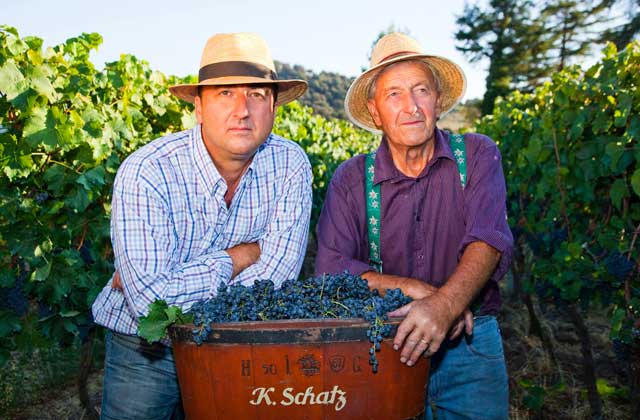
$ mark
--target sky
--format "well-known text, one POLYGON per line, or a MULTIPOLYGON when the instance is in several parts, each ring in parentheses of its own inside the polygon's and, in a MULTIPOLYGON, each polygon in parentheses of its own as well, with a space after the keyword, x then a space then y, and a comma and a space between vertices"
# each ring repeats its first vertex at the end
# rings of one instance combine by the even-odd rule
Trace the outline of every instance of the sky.
POLYGON ((328 0, 312 2, 301 0, 260 1, 256 0, 181 0, 177 1, 117 0, 98 1, 86 0, 22 0, 4 2, 0 12, 0 23, 15 27, 22 37, 29 35, 42 38, 45 47, 56 45, 84 32, 98 32, 103 38, 103 44, 90 59, 100 69, 104 62, 116 61, 122 53, 128 53, 150 62, 151 68, 169 75, 184 76, 197 73, 202 51, 207 39, 215 33, 252 31, 261 34, 269 45, 274 59, 289 64, 299 64, 316 72, 324 71, 335 72, 348 76, 357 76, 368 63, 367 57, 372 43, 379 33, 391 25, 408 31, 423 47, 425 53, 447 57, 460 65, 467 77, 467 92, 464 99, 478 98, 483 95, 487 63, 470 63, 455 48, 455 18, 463 12, 465 0, 365 0, 328 0))

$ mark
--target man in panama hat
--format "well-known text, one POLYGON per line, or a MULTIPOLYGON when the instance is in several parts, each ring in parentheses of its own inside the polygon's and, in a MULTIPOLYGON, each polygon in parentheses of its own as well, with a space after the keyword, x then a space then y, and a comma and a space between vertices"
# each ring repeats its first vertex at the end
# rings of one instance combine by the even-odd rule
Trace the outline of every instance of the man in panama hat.
POLYGON ((354 81, 346 95, 345 108, 351 122, 369 131, 384 134, 376 153, 357 156, 345 162, 336 170, 328 190, 317 228, 319 242, 315 273, 338 273, 347 270, 368 280, 370 287, 382 290, 400 287, 415 300, 390 315, 404 317, 394 339, 394 348, 399 351, 401 361, 411 367, 422 354, 432 357, 426 414, 429 419, 435 406, 438 419, 502 419, 508 417, 508 384, 501 339, 496 318, 500 305, 498 282, 505 274, 510 263, 513 239, 506 220, 506 194, 500 154, 493 140, 480 134, 452 135, 437 128, 436 121, 459 102, 465 92, 465 79, 461 68, 446 58, 425 54, 415 40, 403 34, 393 33, 380 39, 373 50, 370 68, 354 81))
POLYGON ((295 143, 271 133, 277 107, 294 100, 304 93, 307 85, 303 80, 279 80, 266 42, 254 33, 217 34, 208 40, 202 55, 198 83, 170 87, 171 92, 183 100, 195 103, 197 125, 191 129, 156 139, 130 155, 119 168, 113 189, 111 234, 115 257, 116 274, 98 296, 93 306, 94 320, 107 328, 104 384, 101 416, 105 419, 166 419, 183 417, 172 349, 165 345, 150 345, 137 337, 138 318, 146 314, 150 303, 160 298, 187 311, 194 302, 212 297, 221 284, 252 284, 259 279, 287 280, 297 278, 302 264, 307 239, 311 204, 311 166, 303 150, 295 143))

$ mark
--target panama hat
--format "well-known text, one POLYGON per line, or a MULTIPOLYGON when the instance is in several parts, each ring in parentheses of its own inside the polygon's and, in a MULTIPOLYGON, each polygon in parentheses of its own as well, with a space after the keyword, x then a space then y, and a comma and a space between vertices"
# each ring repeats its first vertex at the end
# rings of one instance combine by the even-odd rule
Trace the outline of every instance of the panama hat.
POLYGON ((459 66, 446 58, 424 54, 420 45, 415 40, 408 36, 400 33, 391 33, 381 38, 376 44, 371 55, 370 68, 354 80, 345 96, 345 111, 350 120, 359 127, 377 134, 382 133, 376 126, 367 106, 370 87, 380 72, 386 67, 396 62, 411 60, 419 60, 427 63, 439 79, 441 84, 440 101, 441 116, 446 114, 460 101, 466 91, 466 80, 463 72, 459 66))
POLYGON ((227 34, 216 34, 207 41, 202 55, 197 84, 182 84, 169 87, 170 91, 180 99, 193 103, 198 93, 198 86, 249 84, 277 84, 277 99, 275 105, 282 105, 292 101, 301 96, 307 90, 307 82, 302 80, 278 80, 271 54, 265 40, 256 33, 229 33, 227 34))

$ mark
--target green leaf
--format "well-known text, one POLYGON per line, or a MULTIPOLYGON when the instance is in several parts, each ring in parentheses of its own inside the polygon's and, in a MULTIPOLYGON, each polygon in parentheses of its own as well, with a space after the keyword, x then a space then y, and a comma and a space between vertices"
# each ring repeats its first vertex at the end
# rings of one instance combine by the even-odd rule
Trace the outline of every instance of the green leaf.
POLYGON ((83 261, 81 258, 80 254, 77 250, 73 249, 65 249, 60 255, 63 259, 66 265, 72 267, 79 267, 83 265, 83 261))
POLYGON ((619 211, 621 208, 623 199, 629 196, 629 191, 626 182, 622 179, 616 179, 612 185, 610 191, 610 196, 613 204, 619 211))
POLYGON ((49 190, 55 194, 61 194, 64 186, 65 180, 65 170, 63 166, 57 165, 53 165, 46 170, 43 176, 43 178, 46 183, 49 190))
POLYGON ((46 280, 49 276, 51 269, 52 265, 51 262, 47 262, 44 266, 39 267, 31 273, 31 281, 35 281, 38 282, 46 280))
POLYGON ((637 168, 631 178, 631 185, 633 190, 637 196, 640 196, 640 168, 637 168))
POLYGON ((536 139, 537 140, 531 140, 527 148, 525 149, 524 154, 531 165, 532 164, 538 164, 538 157, 542 149, 542 145, 540 141, 536 139))
POLYGON ((13 270, 3 268, 1 269, 0 270, 0 287, 9 288, 13 287, 15 278, 15 274, 14 274, 13 270))
POLYGON ((46 74, 44 70, 47 67, 40 66, 36 66, 31 68, 28 74, 30 85, 35 91, 44 96, 52 103, 56 101, 57 96, 55 89, 52 85, 47 74, 46 74))
POLYGON ((6 337, 14 332, 18 332, 22 329, 21 325, 20 318, 12 312, 4 310, 0 310, 0 337, 6 337))
POLYGON ((76 310, 63 310, 61 311, 60 312, 60 316, 67 318, 74 317, 82 313, 76 310))
POLYGON ((168 304, 164 301, 156 300, 150 306, 148 315, 144 316, 139 319, 138 335, 149 342, 155 342, 161 340, 166 334, 166 330, 172 322, 167 315, 168 304))
POLYGON ((0 368, 2 368, 9 360, 11 356, 11 354, 8 350, 0 349, 0 368))
POLYGON ((78 212, 83 212, 87 208, 89 204, 89 200, 87 192, 84 188, 75 188, 75 193, 67 198, 64 203, 78 212))
POLYGON ((179 307, 175 306, 169 307, 164 300, 155 300, 149 307, 149 312, 147 316, 140 317, 138 331, 138 335, 149 342, 155 342, 160 340, 166 336, 168 327, 177 322, 190 322, 190 319, 184 315, 179 307))
POLYGON ((10 101, 14 99, 19 95, 28 89, 28 83, 21 72, 12 59, 8 59, 0 68, 0 91, 7 95, 7 99, 10 101))
POLYGON ((37 107, 26 121, 23 133, 24 138, 32 148, 36 148, 39 144, 43 144, 47 147, 44 149, 49 151, 54 149, 58 142, 58 136, 55 130, 55 118, 50 109, 37 107))
POLYGON ((73 283, 75 279, 71 279, 67 277, 63 276, 59 276, 54 279, 52 292, 50 295, 51 302, 56 303, 62 302, 72 291, 74 287, 73 283))
POLYGON ((624 153, 624 146, 621 141, 611 141, 606 145, 605 150, 606 155, 610 157, 611 161, 610 168, 614 171, 616 171, 617 166, 620 159, 624 153))
POLYGON ((615 120, 615 127, 621 127, 625 126, 633 104, 633 99, 630 94, 625 92, 619 95, 618 102, 618 109, 614 112, 615 120))
POLYGON ((582 248, 580 244, 575 242, 570 242, 567 247, 567 249, 569 253, 572 258, 576 259, 580 256, 582 252, 582 248))
POLYGON ((90 170, 79 176, 76 182, 80 184, 88 191, 93 190, 95 186, 100 186, 104 185, 106 172, 103 166, 98 166, 90 170))

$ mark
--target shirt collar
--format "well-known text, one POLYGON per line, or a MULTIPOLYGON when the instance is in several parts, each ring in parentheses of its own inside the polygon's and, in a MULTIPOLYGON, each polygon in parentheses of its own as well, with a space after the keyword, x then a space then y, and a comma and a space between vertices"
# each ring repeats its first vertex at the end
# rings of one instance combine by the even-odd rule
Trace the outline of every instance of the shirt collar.
MULTIPOLYGON (((204 143, 201 130, 201 124, 197 124, 192 130, 191 134, 192 140, 192 146, 195 170, 199 175, 206 189, 211 195, 215 195, 217 189, 224 186, 224 180, 218 171, 204 143)), ((252 161, 243 176, 244 179, 242 183, 250 184, 257 167, 263 151, 271 140, 273 134, 269 134, 265 142, 261 144, 254 155, 252 161)))
MULTIPOLYGON (((374 185, 389 180, 394 180, 398 181, 403 178, 408 178, 404 174, 397 169, 394 165, 386 136, 383 136, 380 145, 377 150, 376 155, 375 164, 374 185)), ((449 144, 449 133, 437 128, 435 130, 435 149, 433 157, 418 177, 419 178, 426 176, 429 167, 440 158, 444 158, 454 160, 453 153, 449 144)))
POLYGON ((194 162, 194 170, 199 176, 206 190, 213 196, 219 185, 225 183, 214 164, 204 143, 201 132, 201 124, 197 124, 192 130, 191 136, 192 138, 192 147, 194 162))

